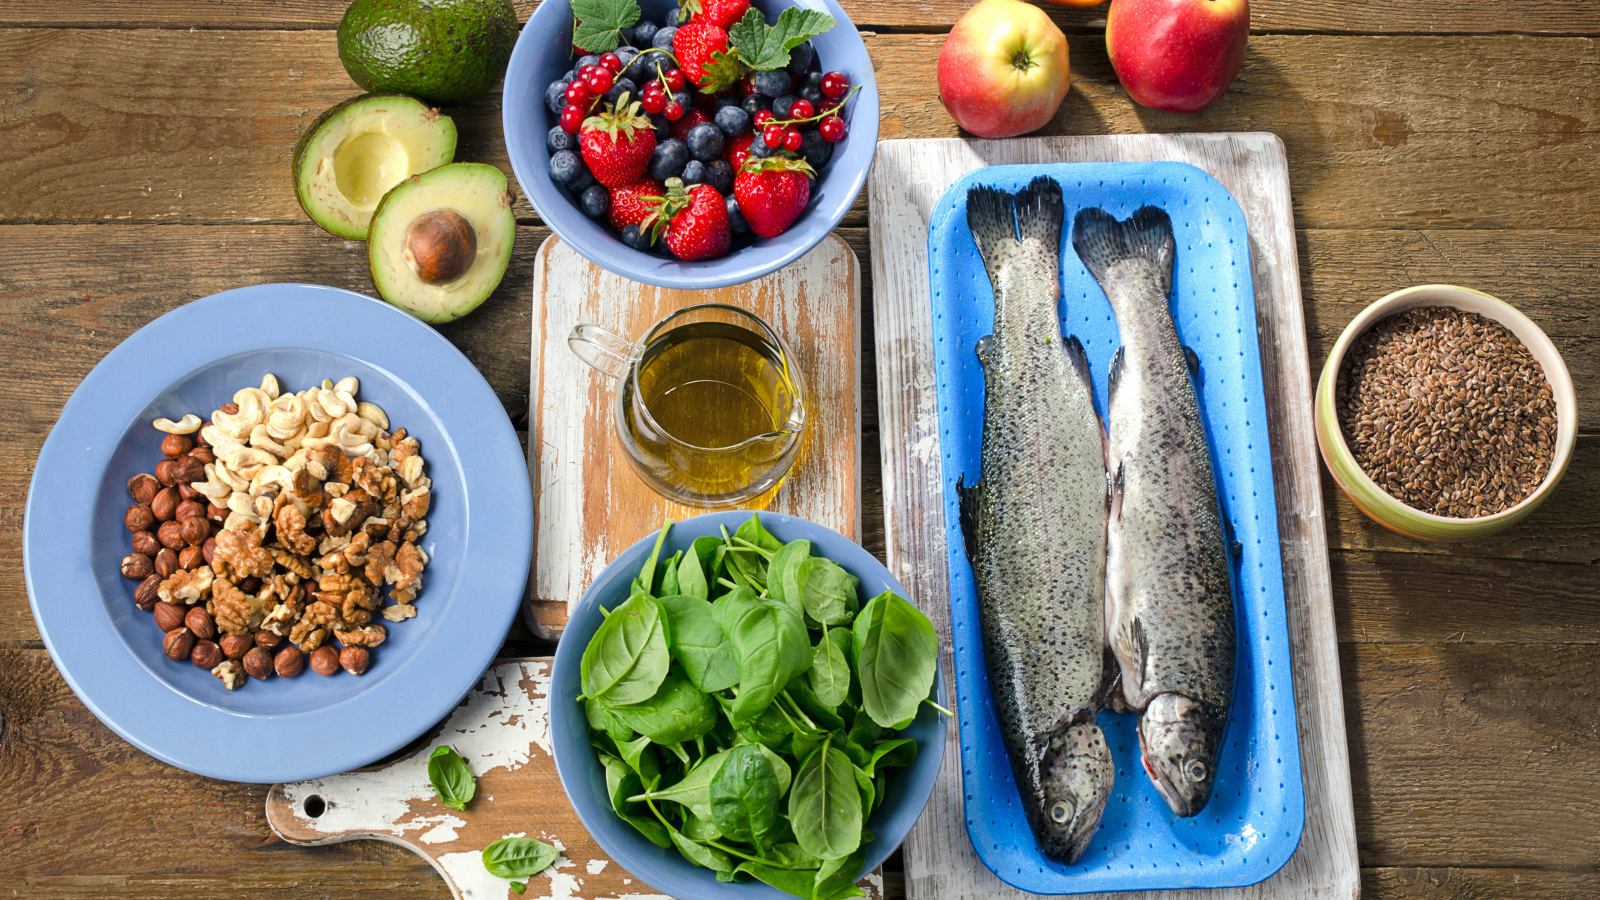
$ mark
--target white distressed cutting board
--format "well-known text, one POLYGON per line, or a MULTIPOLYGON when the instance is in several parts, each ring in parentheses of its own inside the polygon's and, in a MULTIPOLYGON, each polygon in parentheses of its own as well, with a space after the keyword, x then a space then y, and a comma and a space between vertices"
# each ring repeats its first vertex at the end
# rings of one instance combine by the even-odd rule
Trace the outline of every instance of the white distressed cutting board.
POLYGON ((542 638, 558 639, 570 607, 611 559, 669 519, 680 520, 704 511, 669 502, 644 485, 621 454, 613 423, 614 383, 579 360, 566 345, 574 325, 591 322, 634 341, 668 313, 697 303, 718 302, 742 308, 764 319, 787 344, 807 385, 807 423, 802 452, 789 476, 771 500, 770 509, 821 523, 855 540, 860 540, 859 316, 861 267, 854 253, 840 236, 830 234, 802 258, 778 271, 746 284, 704 291, 664 289, 631 281, 590 263, 553 235, 537 254, 533 293, 528 459, 534 495, 536 534, 525 622, 542 638))
MULTIPOLYGON (((1175 161, 1195 164, 1225 185, 1246 212, 1269 419, 1306 800, 1306 822, 1300 846, 1285 868, 1265 881, 1249 888, 1098 895, 1106 900, 1136 900, 1147 897, 1276 900, 1358 897, 1359 875, 1329 567, 1312 418, 1312 396, 1285 151, 1275 134, 1237 134, 1029 138, 1000 141, 924 140, 880 142, 869 187, 870 219, 885 518, 888 564, 939 629, 946 684, 956 684, 951 654, 945 534, 927 251, 928 217, 945 190, 962 176, 987 165, 1064 162, 1175 161)), ((998 880, 977 858, 966 833, 960 776, 959 728, 950 728, 941 776, 928 807, 903 846, 908 900, 965 900, 1030 897, 998 880)))

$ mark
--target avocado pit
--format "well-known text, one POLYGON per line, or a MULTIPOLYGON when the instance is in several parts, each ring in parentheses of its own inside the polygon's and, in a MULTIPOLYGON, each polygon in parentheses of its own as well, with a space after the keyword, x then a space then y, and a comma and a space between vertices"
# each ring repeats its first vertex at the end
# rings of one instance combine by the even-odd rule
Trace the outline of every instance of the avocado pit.
POLYGON ((477 251, 477 235, 470 222, 460 214, 450 209, 438 208, 425 212, 412 221, 405 234, 403 257, 418 279, 429 285, 443 285, 458 279, 470 268, 477 251))

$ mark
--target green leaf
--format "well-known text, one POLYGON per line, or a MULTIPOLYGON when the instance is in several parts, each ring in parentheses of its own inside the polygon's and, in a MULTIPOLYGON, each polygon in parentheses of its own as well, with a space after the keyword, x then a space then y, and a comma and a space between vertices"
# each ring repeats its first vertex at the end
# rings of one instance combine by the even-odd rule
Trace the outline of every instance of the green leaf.
POLYGON ((476 785, 475 779, 464 759, 451 746, 443 745, 433 749, 427 767, 430 780, 442 804, 448 807, 464 811, 467 803, 474 797, 476 785))
POLYGON ((525 893, 527 885, 525 881, 512 881, 510 885, 513 891, 519 895, 525 893))
POLYGON ((816 695, 812 688, 810 678, 798 678, 791 681, 785 691, 811 719, 818 728, 827 731, 846 731, 849 722, 840 715, 839 708, 826 705, 816 695))
POLYGON ((575 28, 572 43, 591 53, 605 53, 616 49, 622 42, 620 29, 633 26, 639 20, 641 13, 636 0, 573 0, 571 6, 578 23, 575 28))
POLYGON ((633 730, 617 719, 605 705, 593 698, 587 698, 583 701, 586 717, 592 729, 602 732, 617 742, 629 740, 634 736, 633 730))
POLYGON ((710 597, 709 584, 698 553, 693 548, 684 554, 677 567, 678 593, 694 597, 704 601, 709 601, 710 597))
POLYGON ((866 765, 862 767, 868 776, 875 777, 884 769, 911 765, 919 752, 915 740, 907 738, 900 738, 880 742, 873 746, 866 765))
POLYGON ((706 846, 696 842, 676 830, 668 830, 672 840, 684 858, 697 865, 722 873, 733 873, 734 865, 727 854, 715 848, 706 846))
POLYGON ((825 634, 812 651, 812 660, 809 676, 810 686, 818 701, 831 708, 835 708, 846 700, 851 682, 851 673, 846 655, 837 643, 825 634))
POLYGON ((658 532, 655 543, 651 552, 642 566, 636 583, 642 586, 647 593, 653 592, 656 572, 656 567, 664 541, 673 523, 670 519, 658 532))
POLYGON ((874 782, 869 774, 864 771, 861 767, 852 765, 852 773, 862 798, 861 803, 865 815, 870 814, 870 810, 875 806, 876 794, 874 782))
POLYGON ((854 776, 855 766, 844 753, 832 745, 830 737, 801 764, 790 793, 789 816, 800 848, 822 859, 848 856, 860 846, 863 817, 862 797, 854 776))
POLYGON ((649 736, 641 736, 635 740, 626 742, 618 742, 618 749, 623 759, 639 776, 643 787, 648 791, 658 785, 661 777, 659 762, 650 747, 652 740, 649 736))
POLYGON ((644 701, 654 695, 665 679, 671 660, 665 623, 659 606, 647 596, 635 595, 612 612, 599 627, 585 650, 581 661, 583 690, 585 695, 612 707, 644 701))
POLYGON ((727 757, 729 751, 722 751, 698 762, 676 784, 650 792, 638 792, 626 798, 630 801, 671 801, 686 807, 694 817, 713 822, 710 794, 710 784, 727 757))
POLYGON ((683 555, 681 551, 673 556, 665 566, 661 580, 661 587, 659 592, 662 596, 680 593, 678 571, 678 566, 683 555))
POLYGON ((555 862, 559 854, 554 846, 539 840, 523 837, 510 837, 493 842, 482 850, 481 855, 484 866, 493 875, 503 878, 523 878, 537 874, 555 862))
POLYGON ((718 623, 729 636, 740 671, 739 688, 729 718, 736 727, 748 722, 763 711, 791 679, 810 666, 810 648, 803 619, 786 605, 758 598, 752 590, 734 590, 719 600, 714 608, 718 623))
MULTIPOLYGON (((685 594, 662 596, 658 601, 668 618, 671 635, 669 649, 692 683, 700 690, 709 693, 724 690, 739 683, 738 664, 726 635, 715 619, 712 605, 702 598, 685 594)), ((686 574, 695 566, 693 554, 687 554, 680 574, 686 574)))
POLYGON ((716 723, 717 706, 710 696, 699 690, 682 674, 672 671, 663 681, 657 693, 646 701, 634 704, 613 707, 611 711, 624 724, 660 745, 671 745, 693 740, 710 732, 716 723))
POLYGON ((670 846, 671 842, 666 829, 656 818, 641 813, 630 799, 642 792, 642 784, 637 774, 620 759, 605 759, 607 785, 613 808, 617 815, 629 823, 655 844, 664 848, 670 846))
POLYGON ((685 819, 682 831, 683 835, 692 841, 701 843, 718 839, 723 836, 716 828, 713 822, 689 814, 685 819))
POLYGON ((842 625, 849 622, 858 609, 858 579, 833 562, 824 558, 812 557, 800 564, 795 575, 800 602, 809 618, 825 626, 842 625))
POLYGON ((931 623, 923 613, 903 598, 887 591, 870 601, 857 617, 852 629, 852 642, 857 661, 862 693, 862 707, 879 726, 899 730, 912 722, 922 701, 928 697, 934 681, 937 662, 937 636, 931 623))
POLYGON ((731 839, 757 845, 766 844, 778 817, 780 792, 773 768, 759 745, 746 744, 730 750, 722 766, 710 784, 712 819, 718 830, 731 839))
POLYGON ((830 29, 835 19, 823 12, 790 7, 784 9, 775 23, 768 27, 760 10, 752 9, 746 12, 743 18, 728 29, 730 47, 736 48, 745 64, 753 69, 780 69, 788 64, 790 51, 800 44, 830 29))
POLYGON ((782 602, 799 612, 804 612, 795 578, 799 567, 809 556, 811 544, 808 540, 801 539, 786 544, 775 553, 768 564, 767 592, 769 598, 782 602))

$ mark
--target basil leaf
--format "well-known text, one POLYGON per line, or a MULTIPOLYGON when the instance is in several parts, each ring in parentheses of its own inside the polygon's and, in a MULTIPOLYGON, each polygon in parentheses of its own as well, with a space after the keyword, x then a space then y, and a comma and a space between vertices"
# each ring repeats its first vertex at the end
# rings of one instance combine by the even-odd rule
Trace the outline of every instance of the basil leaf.
POLYGON ((936 632, 927 617, 905 599, 887 591, 870 601, 857 617, 852 629, 852 642, 857 661, 862 693, 862 707, 877 724, 886 728, 901 729, 913 722, 922 701, 928 697, 934 682, 938 648, 936 632))
POLYGON ((646 593, 653 593, 656 567, 664 541, 673 523, 669 519, 658 533, 652 550, 641 568, 636 584, 641 585, 646 593))
POLYGON ((687 678, 675 671, 668 674, 655 695, 643 702, 611 708, 611 712, 623 723, 658 744, 669 745, 690 741, 707 733, 715 726, 717 706, 710 696, 695 688, 687 678))
POLYGON ((682 833, 689 840, 701 843, 718 839, 722 836, 713 823, 709 820, 690 815, 685 818, 682 833))
POLYGON ((631 795, 627 799, 635 802, 649 800, 668 800, 684 806, 696 818, 712 821, 710 793, 710 783, 720 769, 727 756, 728 751, 723 751, 699 761, 677 783, 659 790, 631 795))
POLYGON ((673 842, 684 857, 689 861, 697 865, 721 873, 731 873, 734 869, 733 863, 727 854, 717 849, 700 844, 675 830, 670 830, 669 833, 673 842))
POLYGON ((803 619, 786 605, 758 599, 751 590, 731 592, 719 601, 718 621, 730 638, 740 671, 739 688, 729 718, 736 727, 748 722, 761 713, 792 678, 810 667, 810 648, 803 619))
POLYGON ((442 804, 448 807, 464 811, 466 804, 474 797, 476 785, 475 779, 464 759, 451 746, 443 745, 434 749, 430 756, 427 768, 430 780, 442 804))
POLYGON ((791 782, 791 768, 781 755, 775 752, 764 745, 756 744, 772 768, 777 785, 777 793, 780 798, 787 792, 791 782))
POLYGON ((874 807, 876 798, 875 786, 871 776, 860 767, 852 765, 852 773, 860 793, 863 810, 869 812, 874 807))
POLYGON ((513 881, 510 885, 513 891, 519 895, 525 893, 526 889, 526 881, 513 881))
POLYGON ((559 854, 554 846, 539 840, 523 837, 511 837, 496 841, 483 849, 481 853, 483 864, 490 874, 503 878, 522 878, 539 873, 555 862, 559 854))
MULTIPOLYGON (((671 634, 669 649, 692 683, 701 691, 712 693, 732 687, 740 682, 738 665, 726 635, 716 621, 712 605, 702 598, 684 594, 662 596, 658 602, 668 618, 671 634)), ((684 573, 689 571, 693 554, 685 555, 684 573)))
POLYGON ((776 778, 771 765, 760 746, 747 744, 730 749, 724 763, 710 784, 712 819, 718 830, 733 840, 759 845, 766 842, 776 822, 780 795, 776 778))
POLYGON ((613 740, 618 742, 633 739, 634 731, 619 720, 599 701, 593 698, 585 698, 584 703, 585 714, 591 728, 602 732, 613 740))
POLYGON ((880 741, 873 747, 866 765, 862 766, 868 776, 875 777, 884 769, 891 767, 908 766, 915 760, 918 750, 915 740, 907 738, 880 741))
POLYGON ((681 550, 669 560, 664 569, 661 580, 661 586, 658 594, 662 596, 680 593, 678 571, 678 566, 683 555, 681 550))
POLYGON ((618 742, 618 749, 623 759, 639 776, 643 786, 647 791, 659 785, 661 774, 658 761, 650 746, 652 742, 648 736, 641 736, 634 741, 618 742))
POLYGON ((825 731, 846 731, 849 722, 840 715, 839 708, 828 706, 818 699, 812 688, 809 678, 796 678, 790 682, 784 691, 791 697, 819 728, 825 731))
POLYGON ((845 654, 838 644, 826 633, 813 650, 809 679, 811 689, 820 703, 834 709, 847 698, 851 681, 850 667, 845 654))
POLYGON ((841 625, 848 623, 859 607, 858 592, 858 579, 833 562, 824 558, 812 557, 800 564, 795 576, 800 595, 799 600, 809 618, 824 626, 841 625))
POLYGON ((630 799, 641 793, 642 786, 639 776, 620 759, 610 758, 605 761, 608 792, 615 812, 653 843, 664 848, 672 844, 665 828, 655 817, 640 813, 630 799))
MULTIPOLYGON (((710 601, 709 583, 699 555, 693 547, 688 552, 684 553, 677 567, 677 593, 694 597, 704 601, 710 601)), ((696 544, 705 538, 697 539, 696 544)))
POLYGON ((769 598, 784 603, 799 612, 804 611, 796 584, 795 574, 802 563, 809 557, 811 543, 807 540, 801 539, 783 545, 773 556, 768 565, 767 593, 769 598))
POLYGON ((612 707, 644 701, 654 695, 665 679, 671 661, 665 624, 659 606, 647 596, 635 595, 612 612, 599 627, 584 652, 581 662, 583 694, 612 707))
POLYGON ((848 856, 860 846, 863 817, 862 797, 854 776, 855 766, 844 753, 831 745, 831 736, 801 764, 790 793, 789 814, 798 845, 807 852, 822 859, 848 856))

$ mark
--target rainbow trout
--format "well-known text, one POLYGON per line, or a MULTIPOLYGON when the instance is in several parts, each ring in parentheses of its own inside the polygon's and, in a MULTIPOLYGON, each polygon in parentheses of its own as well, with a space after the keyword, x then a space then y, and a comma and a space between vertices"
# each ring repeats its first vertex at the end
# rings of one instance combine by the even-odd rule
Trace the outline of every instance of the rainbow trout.
POLYGON ((1171 221, 1163 210, 1146 206, 1122 223, 1100 209, 1085 209, 1076 217, 1072 239, 1075 250, 1111 301, 1123 343, 1110 366, 1108 423, 1113 491, 1108 536, 1106 616, 1109 644, 1119 666, 1122 701, 1142 714, 1138 728, 1144 769, 1173 811, 1182 818, 1197 815, 1210 798, 1233 691, 1237 630, 1228 559, 1211 461, 1192 376, 1199 363, 1180 342, 1168 305, 1175 251, 1171 221))
POLYGON ((1114 768, 1102 730, 1095 724, 1104 682, 1104 580, 1107 501, 1104 431, 1094 409, 1086 356, 1076 338, 1063 341, 1058 316, 1061 232, 1064 216, 1061 188, 1042 176, 1014 196, 990 187, 969 190, 967 219, 995 293, 994 332, 976 343, 986 387, 980 481, 972 489, 958 483, 967 553, 974 570, 990 691, 1029 824, 1043 853, 1055 860, 1076 862, 1094 835, 1112 787, 1114 768))

